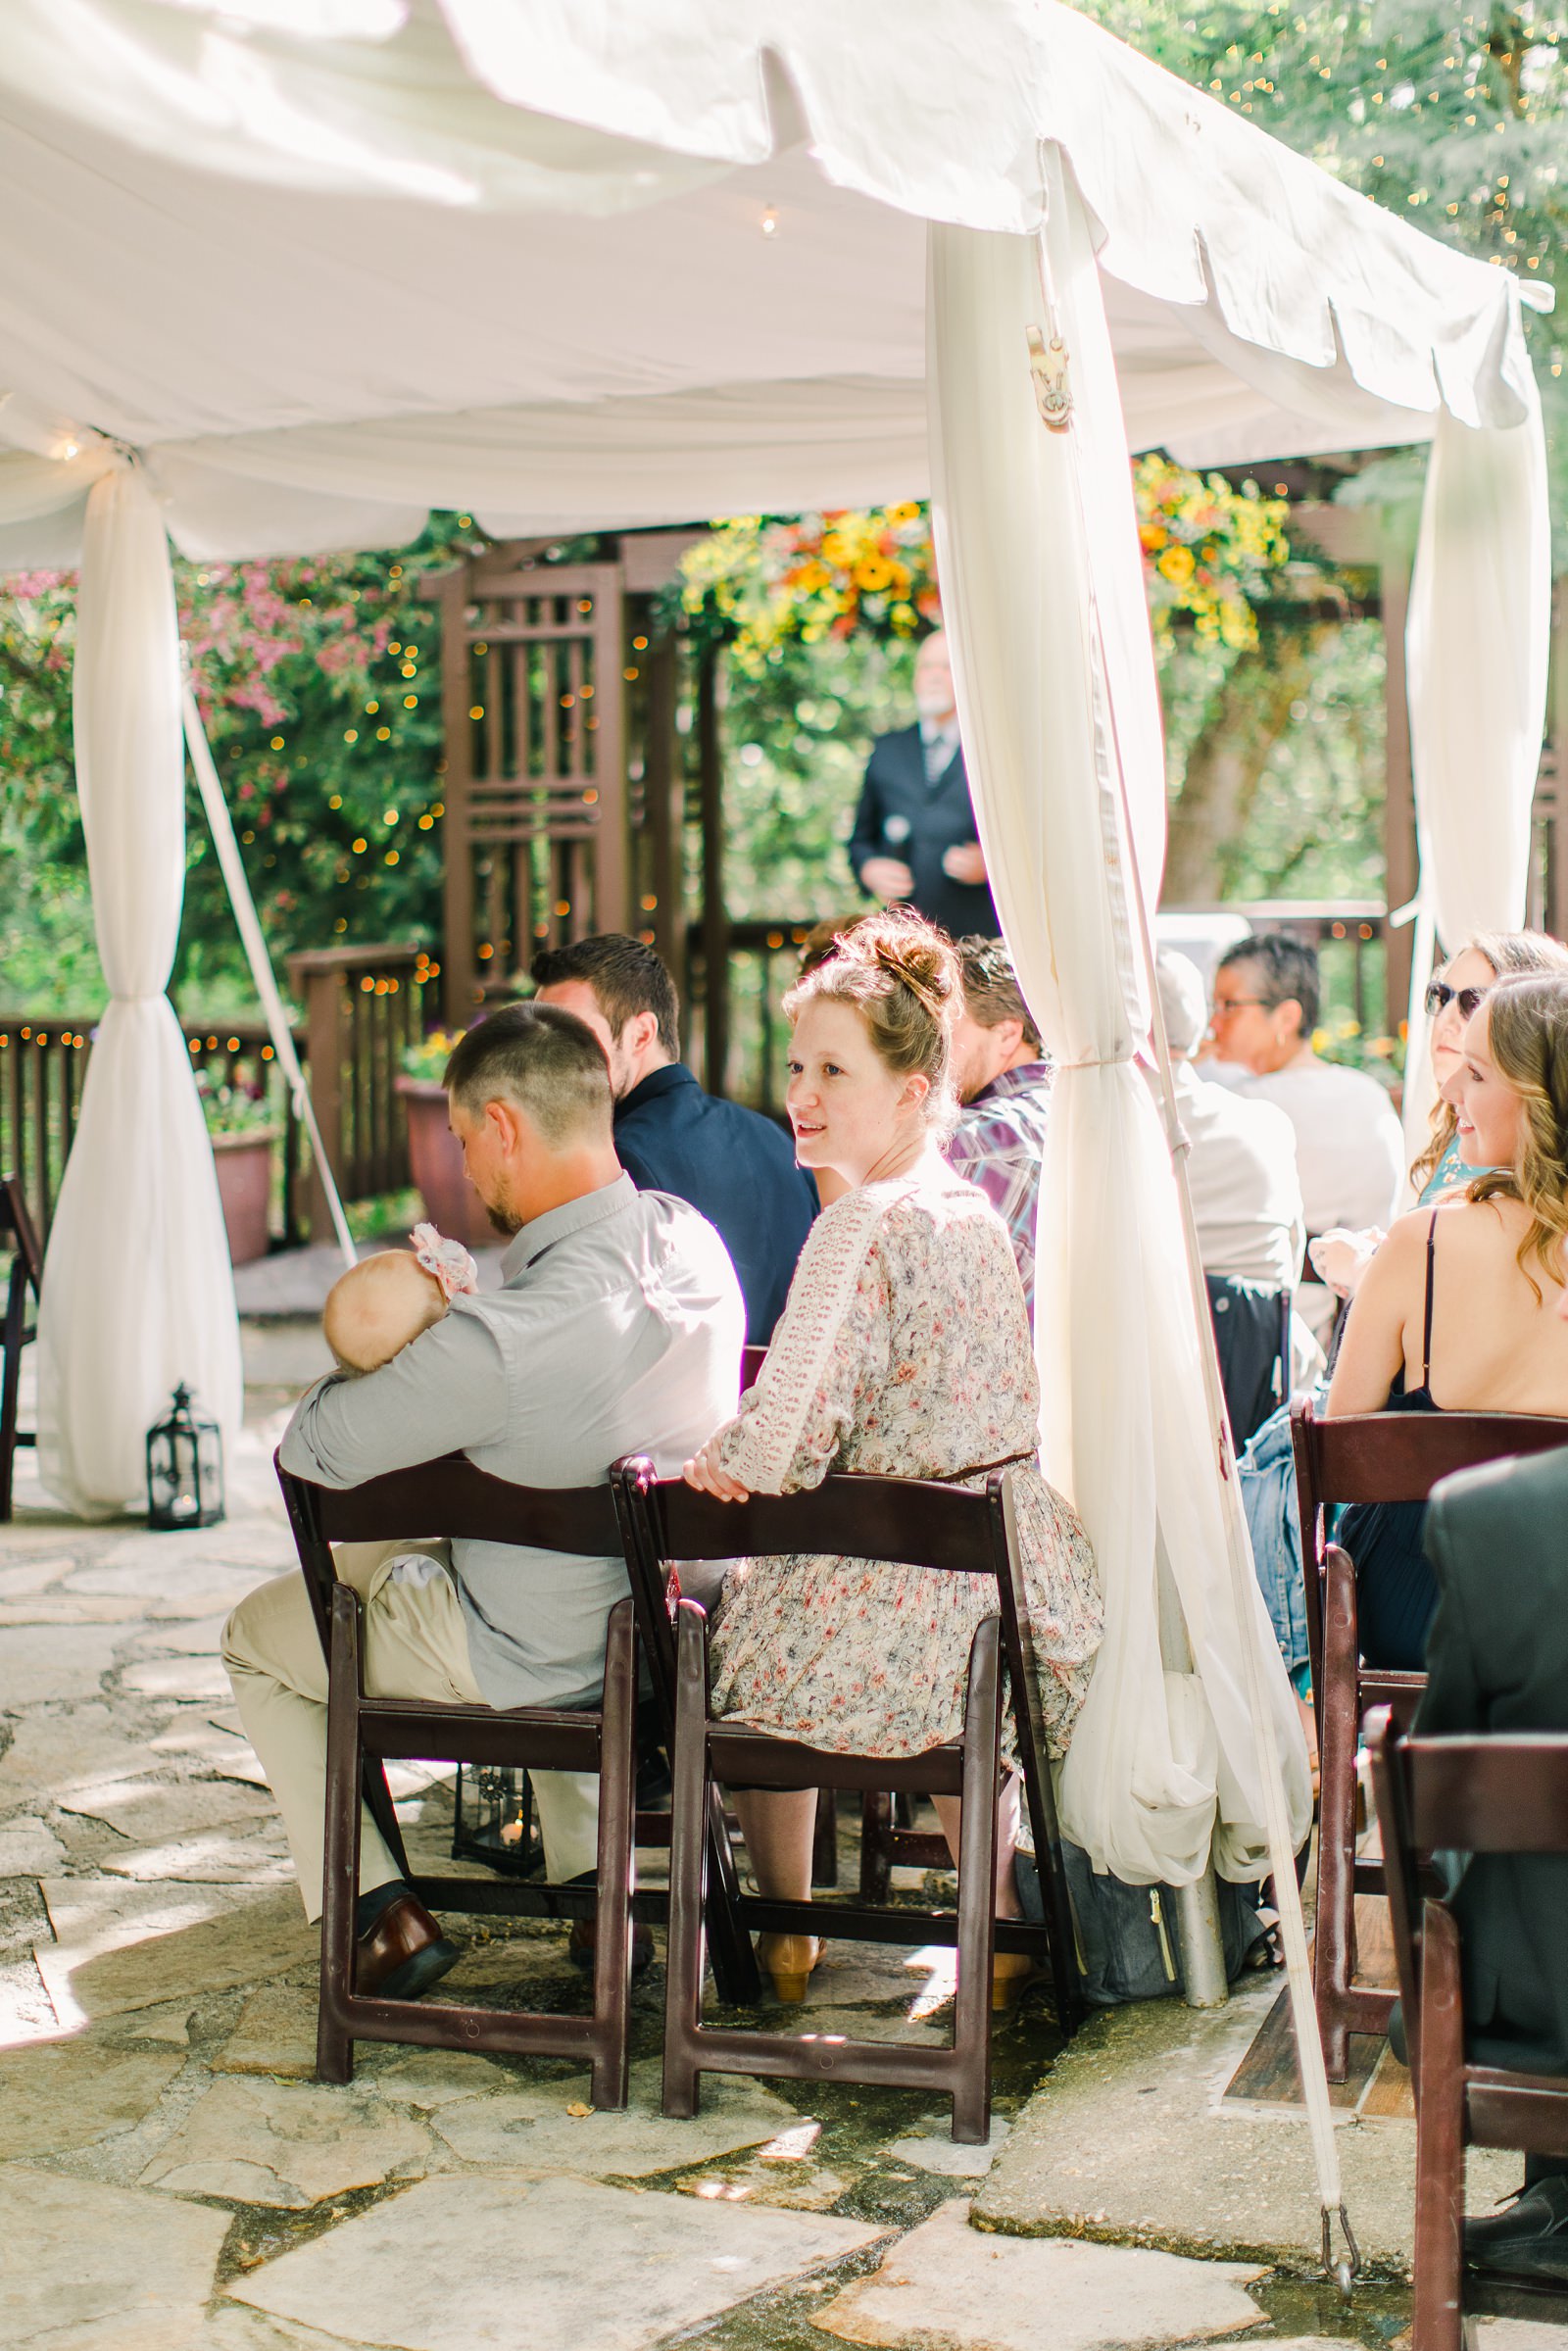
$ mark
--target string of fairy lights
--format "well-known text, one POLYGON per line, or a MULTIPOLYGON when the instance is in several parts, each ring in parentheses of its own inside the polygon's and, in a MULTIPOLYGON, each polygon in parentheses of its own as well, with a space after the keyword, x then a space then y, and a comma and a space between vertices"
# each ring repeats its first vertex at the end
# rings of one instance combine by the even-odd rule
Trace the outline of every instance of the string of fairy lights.
MULTIPOLYGON (((466 712, 476 736, 476 764, 511 766, 513 737, 521 726, 543 727, 553 748, 545 751, 547 767, 558 757, 564 763, 561 780, 572 788, 591 826, 602 798, 590 763, 576 776, 583 746, 602 726, 592 666, 595 598, 568 593, 562 601, 560 640, 548 631, 537 647, 547 666, 524 685, 507 665, 498 674, 491 656, 508 651, 477 631, 465 649, 475 694, 466 712), (589 649, 586 675, 581 654, 569 650, 575 644, 589 649)), ((327 816, 359 818, 334 847, 330 880, 336 889, 368 889, 376 871, 400 868, 421 834, 431 834, 448 813, 444 797, 410 807, 408 793, 394 788, 372 817, 347 778, 323 800, 327 816)), ((424 672, 433 654, 416 637, 387 637, 369 659, 394 665, 395 683, 372 672, 338 738, 349 753, 376 755, 400 743, 400 718, 413 715, 431 700, 424 672)), ((560 842, 583 837, 568 819, 559 841, 554 820, 546 816, 529 830, 537 906, 517 905, 500 924, 503 933, 524 924, 536 939, 547 939, 555 922, 570 918, 574 905, 548 868, 560 842)), ((629 639, 619 682, 634 687, 642 677, 650 638, 640 632, 629 639)), ((513 938, 499 933, 474 941, 474 958, 482 965, 513 954, 513 938)), ((287 721, 266 739, 266 753, 288 759, 292 750, 287 721)), ((267 776, 254 772, 235 786, 241 798, 268 787, 267 776)), ((242 826, 239 838, 248 850, 263 845, 255 820, 242 826)), ((658 911, 658 895, 644 891, 637 902, 644 920, 658 911)), ((348 913, 331 916, 332 934, 342 939, 353 927, 348 913)), ((405 574, 404 563, 389 564, 383 577, 392 589, 405 574)), ((290 600, 301 612, 315 610, 318 599, 301 593, 290 600)), ((264 848, 260 863, 270 869, 279 861, 274 850, 264 848)), ((333 595, 359 601, 360 590, 339 585, 333 595)), ((478 879, 491 877, 488 856, 480 857, 478 879)), ((471 530, 471 516, 459 515, 459 530, 471 530)), ((448 763, 438 757, 432 763, 438 779, 448 763)), ((420 981, 440 968, 432 965, 413 976, 420 981)), ((244 747, 233 745, 229 757, 244 759, 244 747)), ((524 774, 517 783, 525 798, 531 787, 524 774)), ((293 753, 294 764, 306 767, 306 754, 293 753)), ((506 813, 497 803, 488 812, 497 819, 506 813)), ((540 576, 540 590, 549 597, 548 576, 540 576)), ((297 818, 288 846, 298 841, 297 818)))

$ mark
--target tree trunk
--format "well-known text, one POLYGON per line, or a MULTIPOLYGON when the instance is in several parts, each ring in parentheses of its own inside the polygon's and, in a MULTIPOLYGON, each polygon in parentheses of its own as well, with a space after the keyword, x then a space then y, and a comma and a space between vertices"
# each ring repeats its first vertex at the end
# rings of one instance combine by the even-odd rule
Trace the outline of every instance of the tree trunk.
POLYGON ((1310 675, 1311 640, 1292 632, 1273 637, 1259 651, 1241 657, 1226 678, 1206 726, 1189 754, 1182 789, 1171 807, 1162 897, 1171 906, 1215 902, 1224 896, 1226 850, 1245 833, 1273 748, 1290 723, 1292 706, 1304 695, 1310 675))

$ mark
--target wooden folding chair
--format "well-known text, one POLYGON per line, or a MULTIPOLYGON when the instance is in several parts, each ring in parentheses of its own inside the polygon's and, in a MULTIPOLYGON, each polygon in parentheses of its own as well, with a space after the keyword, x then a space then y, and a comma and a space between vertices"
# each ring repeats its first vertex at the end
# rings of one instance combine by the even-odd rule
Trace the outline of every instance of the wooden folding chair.
POLYGON ((1467 2144, 1568 2157, 1568 2080, 1466 2058, 1460 1928, 1451 1910, 1428 1889, 1423 1865, 1430 1852, 1568 1854, 1568 1734, 1413 1738, 1400 1728, 1391 1709, 1381 1709, 1368 1724, 1368 1736, 1417 2115, 1417 2158, 1412 2351, 1460 2351, 1462 2336, 1462 2235, 1464 2213, 1464 2151, 1467 2144))
POLYGON ((1337 1504, 1424 1501, 1441 1477, 1497 1457, 1562 1447, 1568 1431, 1562 1419, 1488 1413, 1386 1413, 1320 1418, 1309 1397, 1293 1401, 1292 1426, 1305 1580, 1306 1620, 1320 1760, 1318 1878, 1313 1962, 1316 2010, 1328 2075, 1336 2082, 1347 2078, 1350 2033, 1386 2033, 1395 1994, 1356 1983, 1355 1896, 1386 1892, 1383 1863, 1356 1856, 1356 1751, 1363 1720, 1373 1706, 1386 1706, 1407 1727, 1425 1685, 1424 1674, 1366 1669, 1359 1658, 1355 1568, 1345 1548, 1327 1539, 1325 1511, 1337 1504))
POLYGON ((349 2082, 357 2038, 587 2060, 594 2105, 622 2108, 626 2101, 629 1944, 633 1901, 636 1644, 633 1607, 623 1600, 610 1616, 603 1702, 598 1710, 504 1709, 365 1694, 362 1601, 354 1589, 336 1580, 330 1545, 336 1542, 450 1537, 537 1546, 583 1556, 614 1555, 620 1548, 616 1513, 609 1486, 546 1491, 509 1485, 458 1455, 338 1491, 317 1486, 276 1467, 329 1671, 326 1832, 317 2072, 323 2082, 349 2082), (362 1997, 353 1988, 362 1798, 417 1899, 433 1908, 487 1914, 599 1918, 589 2018, 362 1997), (482 1764, 598 1772, 600 1780, 597 1885, 590 1887, 421 1876, 411 1870, 384 1775, 387 1759, 431 1756, 482 1764))
MULTIPOLYGON (((951 1860, 945 1839, 938 1834, 919 1831, 914 1825, 914 1798, 906 1791, 868 1788, 862 1794, 860 1812, 859 1889, 861 1902, 885 1903, 895 1866, 918 1867, 925 1870, 946 1868, 951 1860)), ((820 1793, 812 1859, 812 1885, 837 1886, 838 1875, 836 1791, 825 1788, 820 1793)), ((748 1346, 742 1351, 742 1392, 754 1386, 767 1355, 766 1347, 748 1346)))
POLYGON ((631 1461, 612 1472, 628 1530, 628 1564, 655 1673, 676 1684, 675 1782, 665 2031, 664 2111, 677 2116, 696 2112, 703 2071, 850 2080, 928 2089, 954 2098, 954 2137, 979 2144, 989 2133, 992 1951, 1030 1952, 1050 1965, 1061 2030, 1072 2033, 1083 2010, 1007 1472, 994 1475, 983 1494, 925 1481, 833 1475, 812 1492, 726 1505, 676 1481, 659 1483, 648 1461, 631 1461), (664 1588, 671 1560, 831 1553, 994 1577, 999 1610, 978 1629, 971 1650, 963 1738, 909 1759, 836 1754, 710 1717, 705 1616, 691 1601, 681 1602, 678 1652, 671 1639, 664 1588), (819 1901, 784 1902, 737 1894, 727 1855, 715 1855, 712 1817, 721 1786, 889 1789, 960 1796, 961 1845, 957 1913, 819 1901), (742 1928, 888 1942, 956 1945, 958 1958, 954 2045, 946 2049, 710 2029, 701 2022, 705 1861, 710 1926, 732 1912, 742 1928), (1003 1652, 1049 1925, 993 1919, 1003 1652))
POLYGON ((36 1337, 36 1309, 41 1295, 42 1255, 19 1176, 11 1174, 0 1177, 0 1235, 10 1234, 12 1247, 3 1324, 0 1328, 0 1523, 9 1521, 13 1513, 14 1461, 17 1447, 36 1445, 36 1433, 18 1429, 22 1348, 36 1337), (28 1292, 33 1305, 31 1319, 28 1310, 28 1292))

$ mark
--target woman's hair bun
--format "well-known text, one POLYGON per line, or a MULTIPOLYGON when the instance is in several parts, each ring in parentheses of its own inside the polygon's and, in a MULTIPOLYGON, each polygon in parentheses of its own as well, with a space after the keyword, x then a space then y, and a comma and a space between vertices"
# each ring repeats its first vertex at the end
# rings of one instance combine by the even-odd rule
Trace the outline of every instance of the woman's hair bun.
POLYGON ((945 1025, 954 1016, 959 1000, 961 975, 957 955, 946 934, 912 910, 890 909, 863 918, 837 942, 837 954, 878 968, 909 989, 933 1019, 945 1025))

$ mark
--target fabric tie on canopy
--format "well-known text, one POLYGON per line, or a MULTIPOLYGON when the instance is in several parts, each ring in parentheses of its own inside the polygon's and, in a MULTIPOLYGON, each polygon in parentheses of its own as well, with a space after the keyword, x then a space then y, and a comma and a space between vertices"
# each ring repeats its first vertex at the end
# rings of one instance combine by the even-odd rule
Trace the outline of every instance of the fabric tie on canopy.
POLYGON ((80 1517, 104 1516, 146 1497, 145 1434, 181 1381, 201 1398, 231 1447, 241 1420, 242 1375, 231 1268, 212 1151, 183 1035, 166 992, 177 941, 184 875, 184 785, 176 612, 164 516, 139 467, 119 460, 102 471, 88 498, 74 672, 74 758, 101 960, 110 995, 88 1065, 81 1109, 49 1237, 38 1326, 39 1468, 46 1487, 80 1517))

